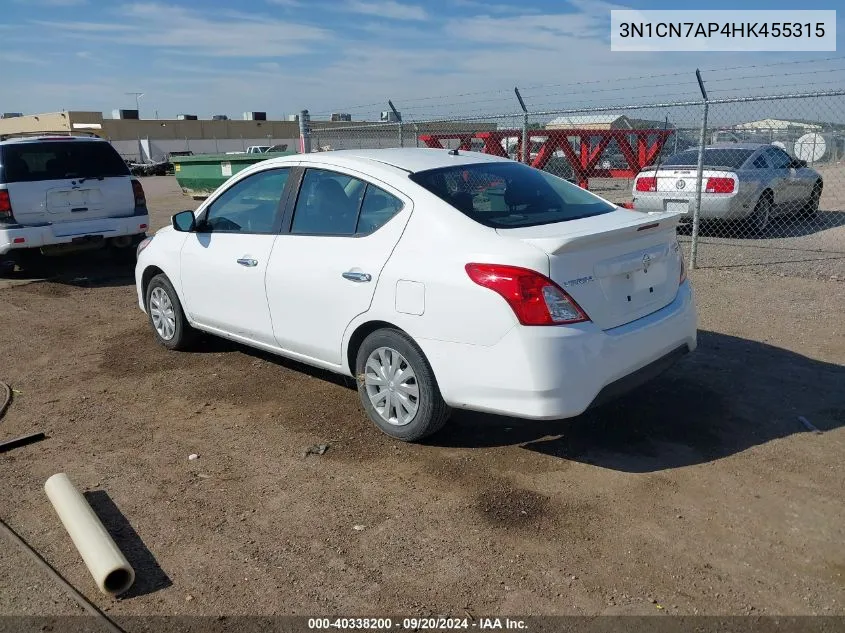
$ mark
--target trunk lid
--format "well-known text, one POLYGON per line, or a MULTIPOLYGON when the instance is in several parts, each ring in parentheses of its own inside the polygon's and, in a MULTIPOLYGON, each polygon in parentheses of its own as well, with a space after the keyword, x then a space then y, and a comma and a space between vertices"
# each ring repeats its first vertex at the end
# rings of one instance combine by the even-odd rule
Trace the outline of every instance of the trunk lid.
POLYGON ((550 278, 563 288, 584 310, 593 322, 605 330, 623 325, 663 308, 674 300, 678 290, 681 267, 681 253, 675 236, 679 214, 658 214, 646 215, 629 211, 615 211, 607 214, 552 224, 514 229, 496 229, 500 235, 521 240, 543 250, 549 256, 550 278))
POLYGON ((115 217, 131 216, 134 211, 134 195, 131 183, 131 177, 108 177, 100 181, 93 179, 84 181, 81 185, 76 179, 66 179, 19 183, 9 183, 7 187, 16 221, 24 225, 64 222, 115 217))
MULTIPOLYGON (((636 180, 634 187, 634 197, 659 198, 663 200, 663 211, 688 215, 692 210, 691 202, 695 201, 697 181, 697 167, 683 167, 661 167, 655 176, 655 171, 642 172, 636 177, 637 181, 643 178, 656 178, 656 191, 642 191, 637 189, 636 180)), ((706 190, 708 178, 730 178, 738 181, 736 173, 727 168, 706 167, 702 173, 702 197, 710 196, 706 190)))

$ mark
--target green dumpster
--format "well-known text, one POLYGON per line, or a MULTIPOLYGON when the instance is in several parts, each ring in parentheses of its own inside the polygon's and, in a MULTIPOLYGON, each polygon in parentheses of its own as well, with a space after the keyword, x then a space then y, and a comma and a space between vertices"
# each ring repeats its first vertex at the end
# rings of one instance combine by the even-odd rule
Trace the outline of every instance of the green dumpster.
POLYGON ((282 152, 223 154, 207 154, 184 156, 172 156, 170 160, 173 164, 174 174, 183 192, 195 199, 201 199, 206 198, 233 175, 256 163, 276 157, 296 154, 295 150, 282 152))

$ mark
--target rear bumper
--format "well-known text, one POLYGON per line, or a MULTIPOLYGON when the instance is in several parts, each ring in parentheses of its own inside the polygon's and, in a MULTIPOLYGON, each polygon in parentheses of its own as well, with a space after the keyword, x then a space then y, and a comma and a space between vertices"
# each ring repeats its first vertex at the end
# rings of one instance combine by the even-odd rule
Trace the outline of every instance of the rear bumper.
MULTIPOLYGON (((746 217, 753 212, 753 205, 746 204, 745 198, 739 195, 702 194, 700 219, 707 220, 720 220, 741 219, 746 217)), ((656 196, 638 192, 633 201, 634 210, 648 212, 663 212, 667 210, 667 203, 673 201, 684 202, 685 198, 662 194, 656 196)), ((681 221, 692 221, 694 212, 695 198, 689 198, 688 203, 688 212, 681 216, 681 221)))
POLYGON ((34 226, 21 226, 13 225, 9 227, 0 226, 0 255, 5 255, 15 250, 37 248, 72 243, 76 237, 99 236, 108 239, 118 237, 145 234, 149 225, 149 215, 134 215, 120 218, 108 218, 34 226))
POLYGON ((516 326, 496 344, 488 347, 427 340, 417 340, 430 362, 445 400, 450 406, 529 419, 561 419, 579 415, 592 405, 601 403, 637 386, 667 368, 686 352, 694 351, 697 344, 697 325, 693 293, 689 282, 684 282, 673 302, 656 312, 625 325, 604 331, 591 322, 573 326, 536 328, 516 326))

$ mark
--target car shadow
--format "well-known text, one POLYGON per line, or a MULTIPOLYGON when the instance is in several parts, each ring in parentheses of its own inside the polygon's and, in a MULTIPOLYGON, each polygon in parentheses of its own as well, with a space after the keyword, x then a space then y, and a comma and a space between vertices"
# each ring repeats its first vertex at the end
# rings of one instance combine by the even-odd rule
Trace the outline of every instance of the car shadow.
POLYGON ((699 331, 699 349, 652 382, 618 400, 568 420, 536 422, 463 411, 456 412, 447 427, 426 442, 431 445, 453 448, 516 446, 548 456, 631 473, 653 472, 714 461, 792 434, 810 432, 798 418, 803 417, 823 433, 845 425, 845 367, 820 361, 767 344, 708 331, 699 331))
POLYGON ((313 366, 269 352, 264 351, 241 343, 210 334, 202 332, 197 341, 187 353, 196 354, 239 352, 253 358, 263 360, 283 368, 310 376, 314 378, 356 390, 357 386, 353 378, 313 366))
MULTIPOLYGON (((743 222, 733 221, 702 221, 699 226, 699 236, 704 237, 746 240, 750 242, 773 239, 802 237, 812 235, 845 225, 845 211, 819 210, 815 216, 804 216, 797 214, 785 214, 772 217, 767 228, 762 233, 756 234, 747 228, 743 222)), ((686 222, 678 226, 678 234, 686 236, 692 235, 692 222, 686 222)))
POLYGON ((159 565, 157 561, 130 523, 105 491, 101 490, 84 492, 85 498, 135 572, 135 580, 129 590, 119 596, 122 600, 150 594, 171 586, 172 581, 159 565))
MULTIPOLYGON (((443 430, 422 442, 430 446, 470 449, 515 446, 547 456, 632 473, 654 472, 714 461, 790 435, 810 432, 799 418, 803 418, 823 433, 845 425, 845 366, 816 360, 770 344, 700 329, 698 349, 656 379, 617 400, 570 419, 551 421, 532 421, 475 412, 456 410, 443 430)), ((354 390, 355 380, 207 334, 194 348, 194 353, 238 352, 354 390)))
POLYGON ((118 257, 111 253, 103 251, 91 251, 50 257, 42 256, 36 259, 37 265, 29 269, 6 270, 0 274, 0 280, 16 283, 40 283, 47 282, 79 287, 117 287, 134 285, 134 254, 122 254, 118 257))

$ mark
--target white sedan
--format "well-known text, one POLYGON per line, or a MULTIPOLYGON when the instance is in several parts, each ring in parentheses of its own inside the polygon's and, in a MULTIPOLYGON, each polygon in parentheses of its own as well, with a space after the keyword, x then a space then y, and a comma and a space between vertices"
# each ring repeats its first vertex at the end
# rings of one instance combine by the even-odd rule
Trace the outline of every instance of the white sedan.
POLYGON ((643 215, 622 209, 562 179, 513 161, 481 153, 433 149, 342 150, 266 160, 236 174, 195 211, 178 212, 167 226, 139 246, 135 273, 139 305, 147 314, 158 342, 170 349, 186 349, 198 329, 357 379, 362 405, 374 423, 391 437, 413 442, 442 428, 454 407, 534 419, 566 419, 649 379, 697 346, 694 300, 675 233, 677 214, 643 215))

